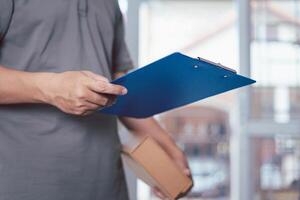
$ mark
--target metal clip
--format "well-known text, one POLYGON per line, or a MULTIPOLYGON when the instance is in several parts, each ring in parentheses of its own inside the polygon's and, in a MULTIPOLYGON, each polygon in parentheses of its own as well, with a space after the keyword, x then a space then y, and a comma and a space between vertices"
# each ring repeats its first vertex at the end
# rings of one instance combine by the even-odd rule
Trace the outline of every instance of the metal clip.
POLYGON ((199 61, 203 61, 216 66, 226 70, 230 71, 234 73, 238 73, 233 69, 229 68, 219 63, 217 63, 204 59, 200 57, 197 57, 199 61))

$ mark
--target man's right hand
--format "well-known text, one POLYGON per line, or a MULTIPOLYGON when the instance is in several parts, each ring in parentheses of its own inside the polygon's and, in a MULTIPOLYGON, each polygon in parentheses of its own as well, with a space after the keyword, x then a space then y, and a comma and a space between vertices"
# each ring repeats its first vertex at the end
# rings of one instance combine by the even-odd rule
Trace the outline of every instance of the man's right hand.
POLYGON ((87 115, 99 109, 112 105, 118 95, 124 95, 127 93, 127 89, 122 86, 112 84, 104 77, 96 74, 89 71, 71 71, 57 74, 53 74, 47 82, 40 88, 45 98, 45 102, 55 106, 61 110, 66 113, 77 115, 87 115))

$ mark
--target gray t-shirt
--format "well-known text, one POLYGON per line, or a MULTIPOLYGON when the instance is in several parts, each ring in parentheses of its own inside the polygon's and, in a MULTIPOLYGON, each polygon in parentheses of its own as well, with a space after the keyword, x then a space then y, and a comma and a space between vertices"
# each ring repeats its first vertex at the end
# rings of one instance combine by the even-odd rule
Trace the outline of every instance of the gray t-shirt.
MULTIPOLYGON (((16 105, 0 105, 0 200, 128 200, 122 165, 120 159, 120 143, 117 132, 116 117, 97 113, 84 117, 73 116, 62 112, 53 106, 38 104, 20 104, 16 105)), ((121 13, 116 0, 13 0, 0 0, 0 33, 2 40, 0 46, 0 65, 19 70, 34 72, 60 72, 74 70, 89 70, 102 75, 110 79, 113 72, 130 69, 132 65, 124 40, 124 31, 121 13)))

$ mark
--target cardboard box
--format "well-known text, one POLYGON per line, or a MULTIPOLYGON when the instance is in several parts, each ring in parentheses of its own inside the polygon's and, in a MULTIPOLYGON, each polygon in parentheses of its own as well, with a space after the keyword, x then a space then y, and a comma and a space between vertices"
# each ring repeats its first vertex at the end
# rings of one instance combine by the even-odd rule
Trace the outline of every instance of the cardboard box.
POLYGON ((160 189, 165 195, 171 199, 176 199, 182 194, 188 191, 192 187, 192 182, 190 178, 184 174, 181 170, 168 155, 154 140, 149 137, 146 137, 137 145, 133 148, 124 148, 123 151, 122 156, 124 160, 139 178, 152 187, 156 187, 160 189))

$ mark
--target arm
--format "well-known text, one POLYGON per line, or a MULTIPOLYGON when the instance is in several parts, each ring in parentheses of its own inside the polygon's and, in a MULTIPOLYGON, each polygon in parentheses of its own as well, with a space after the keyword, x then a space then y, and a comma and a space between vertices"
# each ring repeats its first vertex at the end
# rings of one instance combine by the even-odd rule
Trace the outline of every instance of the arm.
MULTIPOLYGON (((158 143, 169 155, 178 165, 182 169, 184 173, 190 176, 190 172, 185 155, 177 146, 173 140, 170 136, 158 123, 154 118, 142 119, 138 119, 123 117, 119 119, 131 132, 137 136, 149 136, 158 142, 158 143)), ((117 5, 117 21, 115 25, 115 34, 113 52, 113 58, 114 74, 114 78, 124 75, 129 68, 133 67, 133 64, 130 58, 128 50, 125 42, 124 35, 124 28, 121 11, 117 5)), ((162 199, 166 199, 158 189, 154 189, 156 195, 162 199)))
MULTIPOLYGON (((154 118, 139 119, 126 117, 121 117, 120 120, 126 127, 128 130, 136 136, 142 138, 146 136, 150 136, 151 137, 158 142, 158 143, 173 159, 178 160, 176 159, 181 159, 184 155, 182 151, 176 144, 169 134, 164 130, 154 118)), ((181 167, 183 168, 187 167, 187 163, 180 163, 181 167)))
POLYGON ((43 103, 52 105, 67 113, 78 115, 86 115, 98 109, 111 104, 116 95, 122 95, 127 92, 125 88, 116 85, 110 84, 106 78, 88 71, 84 71, 56 73, 33 73, 14 70, 0 66, 0 104, 36 103, 43 103))
MULTIPOLYGON (((139 137, 142 137, 149 136, 156 140, 160 145, 168 154, 182 170, 187 176, 191 177, 191 173, 188 164, 187 160, 183 152, 176 144, 170 136, 158 123, 154 118, 140 119, 130 118, 126 117, 122 117, 121 119, 120 117, 121 122, 128 128, 130 132, 139 137)), ((154 193, 160 198, 162 199, 166 199, 166 195, 165 197, 162 192, 157 188, 153 188, 154 193)), ((181 195, 185 197, 185 194, 181 195)))
MULTIPOLYGON (((177 146, 175 142, 172 138, 159 124, 154 118, 139 119, 126 117, 120 117, 120 120, 129 131, 133 134, 138 137, 143 137, 147 136, 151 137, 158 142, 158 143, 167 153, 175 162, 182 170, 185 174, 191 177, 191 174, 186 157, 182 150, 177 146)), ((160 192, 158 188, 154 188, 154 191, 156 195, 162 199, 165 199, 165 196, 160 192)), ((115 75, 118 77, 122 75, 122 73, 119 73, 115 75)))
POLYGON ((43 80, 51 79, 53 75, 52 73, 31 73, 23 72, 6 68, 0 65, 0 104, 4 104, 27 103, 41 103, 46 102, 46 98, 41 89, 42 88, 41 83, 44 82, 43 80))

